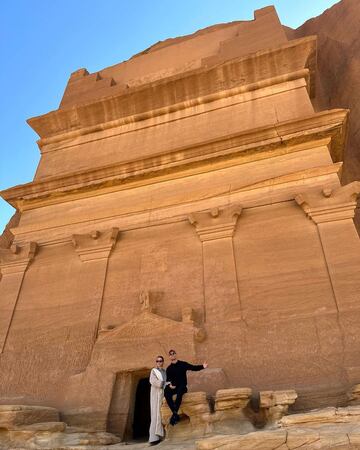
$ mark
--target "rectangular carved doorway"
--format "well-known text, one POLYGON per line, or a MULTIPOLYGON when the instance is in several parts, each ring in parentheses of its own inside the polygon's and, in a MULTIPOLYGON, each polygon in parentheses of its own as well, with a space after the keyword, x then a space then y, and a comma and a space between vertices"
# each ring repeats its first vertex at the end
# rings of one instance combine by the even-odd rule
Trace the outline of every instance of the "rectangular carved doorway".
POLYGON ((147 368, 142 370, 127 372, 119 372, 116 377, 108 416, 107 427, 108 431, 118 436, 124 441, 146 441, 149 435, 148 434, 150 422, 150 391, 149 376, 150 372, 147 368))

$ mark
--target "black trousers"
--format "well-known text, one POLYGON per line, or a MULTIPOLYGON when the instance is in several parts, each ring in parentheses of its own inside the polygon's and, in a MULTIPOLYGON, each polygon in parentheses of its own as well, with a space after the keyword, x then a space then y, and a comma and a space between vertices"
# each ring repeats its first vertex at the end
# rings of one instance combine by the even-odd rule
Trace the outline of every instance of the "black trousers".
POLYGON ((164 395, 166 399, 167 403, 169 407, 173 413, 177 413, 180 407, 182 400, 183 395, 187 392, 187 387, 185 386, 178 386, 174 389, 172 389, 168 386, 167 386, 164 391, 164 395), (173 396, 176 395, 176 398, 174 402, 173 396))

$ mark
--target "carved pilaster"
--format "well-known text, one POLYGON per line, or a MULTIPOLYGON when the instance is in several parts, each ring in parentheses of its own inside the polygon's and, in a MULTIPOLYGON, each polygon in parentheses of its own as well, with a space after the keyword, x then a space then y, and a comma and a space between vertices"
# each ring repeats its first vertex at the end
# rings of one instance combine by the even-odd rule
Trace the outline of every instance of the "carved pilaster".
POLYGON ((232 236, 233 237, 238 219, 242 209, 240 205, 230 205, 222 208, 215 208, 209 211, 194 212, 189 217, 190 223, 194 226, 199 238, 202 243, 202 249, 204 273, 204 316, 206 321, 213 321, 226 320, 240 317, 241 313, 237 276, 232 236))
POLYGON ((360 182, 354 182, 334 190, 324 188, 322 191, 300 194, 295 197, 295 201, 300 205, 309 218, 310 218, 317 224, 338 220, 353 219, 357 202, 357 197, 360 193, 360 182))
POLYGON ((10 249, 4 249, 0 248, 0 268, 3 275, 12 273, 25 272, 29 264, 34 257, 36 252, 37 246, 36 242, 29 242, 23 246, 19 246, 15 244, 11 245, 10 249))
POLYGON ((81 261, 86 262, 98 259, 107 259, 109 256, 111 251, 115 245, 119 232, 118 228, 112 228, 104 232, 96 231, 89 234, 74 234, 72 237, 72 241, 76 251, 81 261))
POLYGON ((354 182, 333 190, 325 188, 321 191, 300 194, 295 197, 295 201, 299 204, 307 216, 313 220, 317 227, 334 295, 336 306, 339 311, 359 306, 360 278, 360 240, 354 225, 353 220, 357 198, 360 193, 360 182, 354 182))
POLYGON ((112 228, 105 231, 96 231, 86 234, 76 234, 72 236, 72 241, 76 252, 83 263, 80 275, 82 280, 79 284, 82 290, 81 295, 88 299, 89 310, 89 314, 93 319, 93 336, 94 342, 98 334, 101 320, 103 296, 105 286, 109 256, 116 243, 119 232, 118 228, 112 228))
POLYGON ((201 212, 196 212, 189 215, 189 220, 191 224, 195 226, 197 234, 202 242, 207 241, 229 237, 233 236, 237 221, 241 213, 242 209, 240 205, 232 205, 232 206, 221 208, 214 208, 209 211, 201 212))
POLYGON ((0 286, 0 353, 3 352, 9 332, 16 307, 20 293, 24 275, 30 263, 33 259, 35 255, 37 246, 36 242, 30 242, 22 246, 13 244, 9 249, 0 249, 0 268, 2 276, 0 286))

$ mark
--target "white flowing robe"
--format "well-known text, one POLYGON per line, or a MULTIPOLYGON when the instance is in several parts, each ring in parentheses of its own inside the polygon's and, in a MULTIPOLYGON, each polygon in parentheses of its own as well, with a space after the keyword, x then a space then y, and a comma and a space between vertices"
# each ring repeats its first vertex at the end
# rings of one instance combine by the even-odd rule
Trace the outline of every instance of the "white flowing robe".
POLYGON ((158 440, 164 436, 164 431, 161 418, 161 407, 164 395, 164 387, 166 380, 166 372, 164 369, 160 370, 154 367, 151 371, 149 380, 151 385, 150 401, 151 413, 151 421, 149 433, 149 442, 153 442, 158 440))

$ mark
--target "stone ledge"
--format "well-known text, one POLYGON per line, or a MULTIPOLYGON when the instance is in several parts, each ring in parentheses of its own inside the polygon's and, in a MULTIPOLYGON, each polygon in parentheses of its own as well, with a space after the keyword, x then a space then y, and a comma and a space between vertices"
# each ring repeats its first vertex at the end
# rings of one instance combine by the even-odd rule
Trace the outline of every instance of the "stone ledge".
POLYGON ((294 450, 300 448, 308 450, 315 450, 319 449, 326 450, 335 448, 338 449, 359 449, 360 439, 360 423, 355 426, 351 426, 343 424, 330 426, 326 425, 316 429, 309 428, 299 429, 295 427, 284 430, 276 430, 258 431, 244 435, 234 434, 226 436, 222 435, 218 435, 196 442, 196 450, 238 450, 242 448, 249 450, 255 449, 268 450, 294 450))
POLYGON ((304 413, 288 415, 284 417, 279 421, 279 425, 283 427, 299 426, 303 425, 310 426, 314 426, 326 423, 343 423, 360 422, 360 406, 352 406, 348 407, 344 407, 340 408, 330 407, 322 409, 317 409, 304 413))
POLYGON ((47 422, 59 422, 59 412, 54 408, 37 406, 15 405, 0 405, 0 428, 8 429, 9 430, 22 425, 30 425, 47 422))
POLYGON ((277 48, 260 51, 248 56, 238 57, 211 67, 204 67, 159 80, 148 85, 131 88, 112 96, 102 98, 97 100, 73 107, 56 110, 43 115, 29 119, 28 123, 39 135, 42 139, 47 138, 46 143, 55 138, 64 139, 63 134, 67 132, 67 137, 93 131, 99 128, 104 129, 104 124, 126 119, 133 121, 143 120, 156 111, 156 115, 167 114, 170 109, 177 110, 183 109, 193 102, 198 103, 200 98, 204 104, 216 96, 221 95, 223 91, 234 91, 231 75, 231 70, 241 69, 247 81, 245 85, 241 85, 236 89, 245 91, 254 90, 270 79, 282 77, 293 78, 292 74, 287 74, 288 68, 277 73, 267 73, 261 77, 252 68, 265 58, 275 61, 282 59, 286 67, 289 60, 297 53, 300 59, 298 64, 290 69, 296 73, 306 69, 309 73, 308 79, 313 78, 315 67, 314 58, 309 57, 316 53, 316 38, 312 37, 298 39, 287 42, 277 48), (183 95, 177 94, 176 103, 170 100, 172 96, 167 95, 181 82, 184 86, 183 95), (199 92, 199 86, 207 86, 206 92, 199 92), (155 103, 152 98, 158 99, 155 103))
POLYGON ((348 111, 343 109, 324 111, 299 119, 282 122, 278 124, 245 131, 232 135, 222 136, 200 144, 174 149, 170 152, 147 157, 137 160, 105 166, 90 170, 79 171, 71 174, 58 175, 9 188, 0 192, 1 197, 13 206, 22 211, 23 209, 57 203, 64 201, 64 197, 84 195, 89 196, 92 191, 97 194, 100 189, 112 191, 116 189, 122 189, 125 184, 145 184, 151 182, 155 176, 159 177, 164 173, 173 178, 177 176, 177 172, 187 170, 192 164, 199 171, 199 159, 203 162, 213 161, 220 158, 231 158, 237 155, 248 159, 250 152, 257 157, 259 153, 271 150, 275 154, 278 147, 301 145, 308 141, 330 138, 329 147, 334 162, 341 161, 347 125, 348 111))

